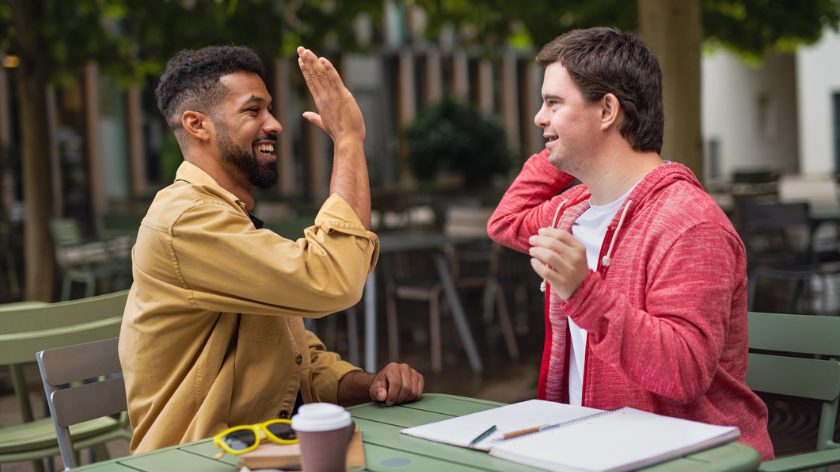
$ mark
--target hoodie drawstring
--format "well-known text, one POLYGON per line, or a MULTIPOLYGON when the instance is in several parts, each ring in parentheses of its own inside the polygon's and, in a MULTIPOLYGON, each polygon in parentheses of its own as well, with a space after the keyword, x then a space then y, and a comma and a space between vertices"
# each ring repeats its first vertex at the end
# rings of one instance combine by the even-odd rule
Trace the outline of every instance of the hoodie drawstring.
POLYGON ((618 223, 616 229, 613 233, 608 250, 604 257, 602 259, 600 264, 604 267, 609 267, 611 262, 611 255, 613 251, 618 234, 623 224, 626 215, 629 209, 632 204, 632 200, 628 200, 623 209, 618 223))
MULTIPOLYGON (((566 204, 567 200, 563 200, 558 206, 553 217, 551 227, 556 228, 559 215, 561 210, 566 204)), ((540 284, 540 290, 543 294, 546 290, 546 282, 544 278, 540 284)))

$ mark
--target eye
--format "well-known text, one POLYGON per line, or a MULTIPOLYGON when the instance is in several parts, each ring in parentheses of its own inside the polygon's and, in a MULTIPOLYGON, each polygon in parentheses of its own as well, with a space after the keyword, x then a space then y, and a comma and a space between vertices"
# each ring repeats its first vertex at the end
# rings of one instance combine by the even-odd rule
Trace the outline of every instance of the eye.
POLYGON ((256 115, 260 113, 260 108, 256 107, 253 107, 246 110, 247 112, 256 115))

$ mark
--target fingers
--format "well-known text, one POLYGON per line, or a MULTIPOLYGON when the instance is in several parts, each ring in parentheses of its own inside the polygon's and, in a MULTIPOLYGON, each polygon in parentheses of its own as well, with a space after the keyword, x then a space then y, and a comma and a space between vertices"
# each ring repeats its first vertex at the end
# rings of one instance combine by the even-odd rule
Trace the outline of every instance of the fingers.
POLYGON ((324 92, 325 86, 324 82, 329 80, 326 77, 326 71, 324 66, 317 56, 312 51, 299 46, 297 51, 299 55, 298 62, 306 83, 309 89, 316 101, 321 97, 324 92))
POLYGON ((418 399, 422 396, 424 385, 424 379, 421 374, 406 364, 398 364, 392 362, 383 368, 375 378, 371 385, 370 393, 372 398, 378 401, 384 401, 388 406, 418 399))
POLYGON ((317 113, 308 111, 303 113, 303 116, 306 120, 324 130, 325 128, 321 116, 317 113))
POLYGON ((578 288, 589 271, 586 256, 586 251, 582 244, 573 237, 569 232, 552 228, 541 228, 537 234, 528 238, 531 246, 528 253, 532 258, 530 262, 533 269, 540 277, 548 281, 556 293, 563 299, 568 299, 578 288))

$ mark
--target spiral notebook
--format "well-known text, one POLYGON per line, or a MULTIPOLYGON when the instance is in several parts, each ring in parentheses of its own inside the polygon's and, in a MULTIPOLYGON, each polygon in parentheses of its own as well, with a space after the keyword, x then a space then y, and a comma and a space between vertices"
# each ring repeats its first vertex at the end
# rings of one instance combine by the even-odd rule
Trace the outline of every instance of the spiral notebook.
POLYGON ((528 435, 495 443, 490 446, 490 455, 548 470, 567 471, 622 471, 633 470, 735 440, 740 436, 739 428, 713 425, 659 415, 630 408, 623 408, 600 413, 528 435))
POLYGON ((483 418, 493 417, 493 412, 519 406, 516 412, 529 418, 539 418, 531 426, 550 425, 537 432, 506 440, 500 439, 504 433, 522 429, 522 425, 511 426, 505 423, 506 413, 496 415, 495 424, 498 431, 474 448, 488 450, 490 455, 522 464, 553 471, 590 472, 616 472, 634 470, 736 440, 741 435, 737 427, 719 426, 659 415, 631 408, 606 411, 554 403, 555 407, 550 407, 544 402, 533 400, 404 430, 404 433, 440 442, 469 444, 476 430, 470 417, 481 414, 483 418), (571 417, 566 421, 557 422, 556 417, 571 417), (438 436, 430 435, 428 431, 441 431, 438 436), (461 437, 457 442, 451 439, 459 433, 461 437), (466 425, 466 429, 457 428, 459 423, 466 425))

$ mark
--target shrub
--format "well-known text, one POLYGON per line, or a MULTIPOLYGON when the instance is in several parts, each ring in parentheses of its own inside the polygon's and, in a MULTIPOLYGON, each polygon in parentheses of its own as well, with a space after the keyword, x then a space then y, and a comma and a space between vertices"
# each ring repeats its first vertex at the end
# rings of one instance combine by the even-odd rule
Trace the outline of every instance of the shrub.
POLYGON ((456 172, 461 174, 467 186, 490 183, 494 176, 506 174, 512 162, 512 156, 507 146, 505 130, 495 118, 485 115, 473 106, 461 103, 447 97, 439 103, 421 111, 407 130, 408 146, 408 161, 414 177, 421 181, 432 181, 440 171, 456 172))

